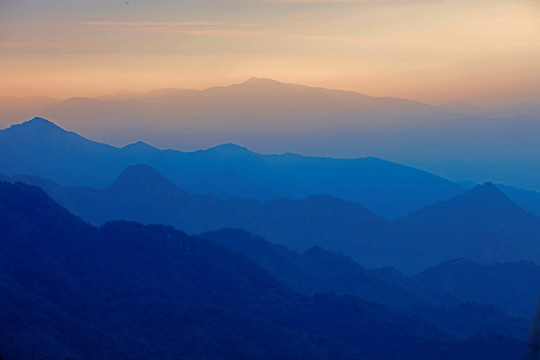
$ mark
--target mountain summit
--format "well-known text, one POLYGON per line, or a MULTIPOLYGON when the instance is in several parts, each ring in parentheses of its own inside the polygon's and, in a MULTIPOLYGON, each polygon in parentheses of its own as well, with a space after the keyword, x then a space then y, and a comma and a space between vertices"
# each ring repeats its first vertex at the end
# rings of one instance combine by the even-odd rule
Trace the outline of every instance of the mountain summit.
POLYGON ((427 351, 432 359, 496 360, 513 358, 523 344, 510 338, 504 341, 499 338, 477 337, 464 341, 427 322, 394 313, 381 306, 350 295, 340 296, 330 293, 302 297, 287 288, 248 258, 205 239, 191 237, 170 227, 116 221, 97 228, 88 225, 55 203, 40 190, 26 185, 0 182, 0 306, 4 310, 0 342, 1 356, 10 359, 147 359, 152 358, 169 359, 181 357, 192 359, 311 359, 317 360, 374 359, 400 360, 424 358, 427 351))
POLYGON ((130 144, 127 145, 122 148, 122 150, 134 153, 144 153, 157 151, 160 150, 146 143, 141 141, 137 141, 137 142, 130 144))
MULTIPOLYGON (((315 194, 324 194, 359 203, 373 211, 388 218, 399 216, 420 208, 439 200, 448 199, 464 191, 461 187, 442 178, 413 168, 374 158, 342 159, 284 155, 266 155, 253 152, 243 147, 229 143, 203 151, 185 152, 170 150, 149 149, 141 143, 127 148, 118 148, 86 139, 74 133, 59 129, 53 133, 38 131, 28 124, 0 131, 0 151, 14 155, 0 158, 0 171, 10 175, 17 174, 34 175, 66 185, 90 186, 96 188, 108 187, 126 167, 135 164, 148 164, 161 172, 177 186, 192 194, 211 194, 221 198, 236 197, 254 197, 263 200, 281 197, 302 198, 315 194)), ((42 125, 57 128, 54 124, 42 121, 42 125)))
POLYGON ((231 156, 239 156, 244 155, 255 154, 247 148, 233 143, 226 143, 210 148, 206 150, 208 152, 230 157, 231 156))
POLYGON ((32 119, 27 121, 20 124, 16 124, 11 126, 4 131, 9 132, 19 132, 24 131, 26 136, 29 132, 36 133, 38 132, 42 134, 45 132, 48 134, 61 133, 69 133, 63 129, 52 122, 44 118, 40 117, 35 117, 32 119))
POLYGON ((508 205, 512 202, 508 197, 497 188, 494 184, 490 182, 486 182, 486 183, 476 186, 467 193, 467 197, 470 199, 474 199, 477 201, 483 202, 487 201, 491 202, 496 201, 500 202, 504 202, 508 205))
POLYGON ((262 78, 252 77, 250 78, 244 82, 237 85, 236 86, 244 87, 257 88, 268 88, 272 87, 277 88, 282 88, 288 85, 288 84, 271 79, 266 78, 262 78))
POLYGON ((148 196, 169 195, 176 193, 180 191, 173 183, 164 177, 151 166, 144 164, 128 166, 113 183, 109 189, 116 192, 118 191, 125 194, 126 192, 135 194, 148 196))
POLYGON ((464 229, 475 230, 485 229, 492 226, 501 229, 513 228, 516 223, 530 222, 537 223, 540 219, 528 213, 516 204, 503 193, 491 182, 487 182, 472 189, 465 193, 447 201, 442 201, 410 214, 404 218, 404 222, 423 222, 427 224, 445 223, 447 227, 452 225, 464 229))
POLYGON ((524 259, 538 261, 538 239, 540 239, 540 218, 526 212, 506 196, 493 183, 484 183, 465 193, 447 201, 442 201, 410 214, 395 222, 401 230, 409 233, 411 237, 411 247, 424 248, 430 248, 434 255, 432 257, 444 255, 447 259, 465 255, 475 261, 485 262, 518 261, 524 259))

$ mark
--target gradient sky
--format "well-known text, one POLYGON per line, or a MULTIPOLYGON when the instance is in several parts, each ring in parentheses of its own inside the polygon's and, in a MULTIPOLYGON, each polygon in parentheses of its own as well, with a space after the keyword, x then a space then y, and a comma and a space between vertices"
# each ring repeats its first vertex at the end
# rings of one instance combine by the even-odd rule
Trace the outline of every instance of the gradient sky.
POLYGON ((281 81, 352 90, 370 95, 403 97, 438 104, 455 101, 465 101, 481 105, 498 105, 529 101, 540 102, 540 0, 205 0, 174 1, 160 0, 39 0, 0 0, 0 95, 17 96, 45 95, 60 98, 75 96, 95 96, 120 90, 145 91, 156 88, 202 88, 241 82, 252 76, 272 78, 281 81))

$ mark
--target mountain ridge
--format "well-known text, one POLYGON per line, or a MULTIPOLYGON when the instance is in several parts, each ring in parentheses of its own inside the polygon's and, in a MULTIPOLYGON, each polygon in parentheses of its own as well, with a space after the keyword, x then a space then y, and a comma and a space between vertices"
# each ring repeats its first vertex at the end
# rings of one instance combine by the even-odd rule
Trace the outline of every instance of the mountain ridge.
POLYGON ((535 239, 535 234, 540 235, 540 219, 522 210, 492 185, 486 184, 445 202, 440 202, 394 221, 388 221, 359 204, 326 195, 313 195, 300 199, 279 198, 265 201, 239 197, 222 199, 209 195, 193 195, 179 188, 154 169, 147 165, 127 167, 112 186, 102 189, 75 187, 65 187, 33 177, 12 177, 11 181, 21 180, 42 187, 61 204, 76 214, 97 225, 116 219, 172 225, 192 234, 227 227, 247 229, 272 241, 302 252, 314 246, 340 252, 371 268, 392 265, 409 274, 457 257, 468 257, 480 262, 509 261, 525 259, 539 261, 535 255, 540 245, 535 239), (474 199, 472 207, 469 203, 470 198, 474 199))
POLYGON ((335 250, 345 251, 349 249, 356 255, 362 254, 361 250, 386 239, 392 232, 391 223, 359 204, 325 195, 314 195, 301 199, 280 198, 267 201, 239 197, 222 200, 209 195, 192 195, 179 188, 148 165, 134 165, 126 168, 109 187, 102 189, 78 187, 63 187, 57 184, 32 177, 21 176, 5 179, 15 181, 20 180, 42 187, 61 204, 67 207, 75 214, 96 225, 119 219, 139 222, 147 224, 159 223, 174 226, 191 234, 228 227, 242 227, 268 237, 276 242, 286 243, 291 247, 302 251, 316 244, 335 250), (362 235, 362 239, 358 239, 351 229, 356 229, 362 235))
POLYGON ((408 231, 414 240, 410 247, 421 249, 431 249, 430 251, 446 255, 447 259, 463 257, 467 253, 466 257, 483 263, 490 262, 500 262, 519 261, 525 259, 540 262, 540 258, 535 255, 540 247, 540 218, 525 211, 510 199, 491 183, 487 183, 476 187, 447 201, 441 201, 395 220, 394 224, 403 231, 408 231), (436 242, 430 242, 429 239, 436 239, 436 242))
POLYGON ((486 221, 490 221, 494 223, 503 222, 510 217, 518 217, 523 221, 540 221, 540 218, 533 215, 527 212, 520 207, 491 182, 487 182, 476 186, 472 189, 447 201, 442 201, 412 213, 396 221, 401 222, 411 221, 414 219, 428 221, 423 215, 428 215, 432 221, 435 216, 446 219, 450 221, 454 218, 462 224, 467 224, 473 226, 474 222, 470 218, 486 221))
POLYGON ((487 301, 501 306, 508 312, 521 316, 526 316, 530 318, 534 315, 540 294, 539 276, 540 266, 532 262, 523 261, 507 263, 482 264, 466 259, 456 259, 425 270, 414 276, 414 279, 425 286, 447 292, 464 301, 487 301))
POLYGON ((172 359, 180 355, 196 359, 218 358, 229 359, 354 359, 365 360, 382 357, 391 360, 418 359, 418 349, 429 348, 429 353, 438 359, 501 360, 519 352, 524 343, 509 337, 488 335, 461 340, 426 322, 391 313, 382 306, 362 301, 356 297, 327 294, 305 297, 293 293, 246 257, 204 239, 190 237, 170 227, 116 221, 97 229, 74 217, 51 200, 43 191, 29 185, 0 183, 0 232, 2 268, 0 272, 0 303, 8 312, 0 312, 0 318, 4 324, 0 338, 1 357, 23 359, 50 359, 67 356, 81 360, 110 357, 134 360, 156 357, 172 359), (390 333, 393 341, 386 341, 390 333))
POLYGON ((372 157, 351 159, 338 159, 287 154, 275 155, 266 155, 253 152, 247 148, 229 143, 202 151, 186 152, 149 148, 140 144, 130 150, 92 141, 70 132, 59 132, 59 136, 50 136, 34 130, 36 123, 28 122, 16 134, 10 129, 0 130, 0 145, 5 153, 12 153, 19 161, 12 161, 7 157, 0 159, 0 170, 8 175, 21 174, 33 175, 52 180, 63 185, 76 185, 100 188, 108 186, 127 166, 143 163, 149 164, 181 188, 193 194, 211 194, 221 198, 234 197, 252 197, 264 200, 281 197, 300 198, 315 194, 325 194, 351 201, 357 202, 386 217, 395 217, 430 204, 437 200, 446 199, 464 191, 460 186, 440 177, 421 170, 372 157), (27 133, 34 134, 35 138, 30 138, 27 133))

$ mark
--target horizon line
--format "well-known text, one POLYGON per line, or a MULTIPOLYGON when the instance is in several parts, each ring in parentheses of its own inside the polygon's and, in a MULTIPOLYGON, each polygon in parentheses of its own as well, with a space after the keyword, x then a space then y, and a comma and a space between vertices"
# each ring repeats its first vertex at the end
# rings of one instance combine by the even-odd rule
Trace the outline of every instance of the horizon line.
POLYGON ((350 90, 332 87, 314 86, 298 83, 283 81, 265 77, 252 76, 245 80, 240 82, 235 82, 223 85, 214 85, 200 88, 178 87, 158 87, 152 88, 142 91, 137 91, 124 88, 121 88, 113 92, 102 93, 97 95, 76 95, 65 97, 53 97, 45 95, 32 95, 24 96, 0 95, 0 100, 2 98, 23 100, 28 99, 48 99, 53 102, 62 102, 74 99, 89 99, 99 101, 115 101, 114 97, 125 93, 127 97, 123 100, 135 100, 139 97, 144 97, 156 91, 173 91, 177 90, 203 93, 209 90, 234 87, 246 84, 252 81, 265 81, 292 86, 299 86, 307 88, 343 92, 379 99, 396 99, 416 102, 435 107, 442 107, 452 105, 462 105, 476 107, 482 110, 492 110, 524 104, 531 104, 540 105, 540 98, 537 102, 533 101, 525 101, 513 102, 502 106, 488 105, 480 105, 474 102, 463 100, 433 103, 406 97, 386 96, 377 96, 354 90, 350 90), (99 99, 105 97, 110 97, 113 99, 99 99))

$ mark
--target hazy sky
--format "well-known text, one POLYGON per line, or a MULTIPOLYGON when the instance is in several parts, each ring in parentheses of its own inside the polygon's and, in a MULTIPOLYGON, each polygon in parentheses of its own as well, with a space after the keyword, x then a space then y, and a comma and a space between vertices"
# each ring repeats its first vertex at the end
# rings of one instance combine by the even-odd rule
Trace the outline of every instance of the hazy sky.
POLYGON ((26 96, 45 95, 54 97, 93 96, 125 89, 139 91, 168 87, 199 88, 241 82, 252 76, 272 78, 281 81, 358 91, 369 95, 403 97, 437 104, 461 100, 484 105, 531 101, 540 102, 540 0, 184 0, 122 0, 0 0, 0 95, 26 96))

